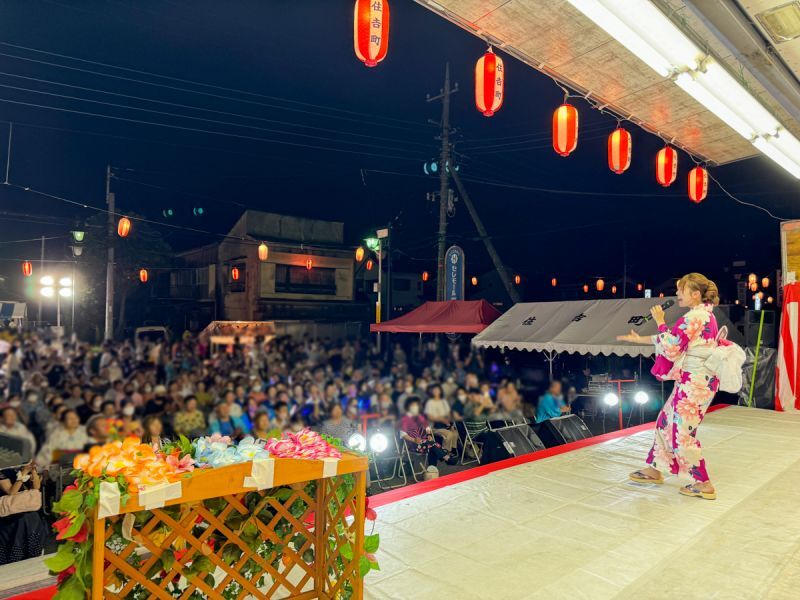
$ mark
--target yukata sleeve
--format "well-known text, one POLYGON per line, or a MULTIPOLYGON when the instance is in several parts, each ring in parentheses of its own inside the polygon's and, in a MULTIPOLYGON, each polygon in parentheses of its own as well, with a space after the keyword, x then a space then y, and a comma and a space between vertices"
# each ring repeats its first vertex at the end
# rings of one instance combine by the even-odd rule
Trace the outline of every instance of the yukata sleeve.
POLYGON ((674 364, 687 350, 690 340, 686 332, 686 318, 682 316, 671 330, 664 324, 660 325, 657 334, 652 336, 652 340, 655 346, 656 354, 655 363, 650 372, 660 381, 671 380, 675 378, 673 371, 674 364))

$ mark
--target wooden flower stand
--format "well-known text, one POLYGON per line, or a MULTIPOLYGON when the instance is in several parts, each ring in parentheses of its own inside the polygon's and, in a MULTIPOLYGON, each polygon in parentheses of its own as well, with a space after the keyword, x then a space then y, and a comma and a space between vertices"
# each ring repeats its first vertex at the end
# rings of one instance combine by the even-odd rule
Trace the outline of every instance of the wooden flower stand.
POLYGON ((181 496, 147 512, 140 502, 141 498, 134 494, 116 516, 93 519, 92 598, 180 598, 184 600, 199 598, 309 598, 334 599, 363 597, 363 584, 359 569, 363 545, 367 458, 344 452, 333 477, 324 477, 322 460, 275 459, 272 488, 259 490, 242 486, 254 463, 241 463, 220 468, 196 471, 181 481, 181 496))

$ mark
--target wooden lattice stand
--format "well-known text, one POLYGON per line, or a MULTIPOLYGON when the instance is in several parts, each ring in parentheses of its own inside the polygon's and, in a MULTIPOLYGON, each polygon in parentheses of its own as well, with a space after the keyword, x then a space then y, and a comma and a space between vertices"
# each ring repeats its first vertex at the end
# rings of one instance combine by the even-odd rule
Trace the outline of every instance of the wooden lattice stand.
POLYGON ((203 598, 284 598, 359 599, 363 597, 363 581, 359 571, 363 545, 367 458, 345 453, 337 467, 337 476, 323 478, 322 461, 291 459, 275 459, 272 488, 260 490, 242 487, 252 469, 250 462, 197 472, 181 482, 181 496, 149 511, 139 504, 140 497, 133 495, 118 515, 93 521, 92 598, 180 598, 184 600, 203 598))

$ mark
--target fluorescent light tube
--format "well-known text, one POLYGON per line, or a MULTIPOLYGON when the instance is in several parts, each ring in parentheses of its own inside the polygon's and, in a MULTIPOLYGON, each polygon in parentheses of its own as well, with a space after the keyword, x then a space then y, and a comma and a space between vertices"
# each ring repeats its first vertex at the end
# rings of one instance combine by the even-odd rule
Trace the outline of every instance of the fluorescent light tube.
POLYGON ((784 154, 784 153, 771 143, 772 138, 769 140, 762 137, 757 137, 752 142, 755 147, 796 178, 800 180, 800 166, 784 154))

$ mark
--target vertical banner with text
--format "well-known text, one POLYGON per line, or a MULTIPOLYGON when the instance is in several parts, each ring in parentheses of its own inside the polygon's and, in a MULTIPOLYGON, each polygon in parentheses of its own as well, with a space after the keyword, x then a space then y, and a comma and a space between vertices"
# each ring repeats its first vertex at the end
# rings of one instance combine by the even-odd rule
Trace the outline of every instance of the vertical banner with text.
POLYGON ((453 245, 447 251, 445 257, 445 300, 464 300, 464 274, 465 270, 464 263, 464 252, 460 247, 453 245))

